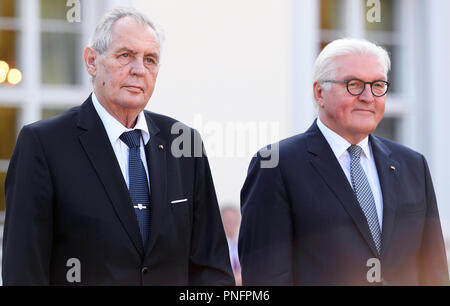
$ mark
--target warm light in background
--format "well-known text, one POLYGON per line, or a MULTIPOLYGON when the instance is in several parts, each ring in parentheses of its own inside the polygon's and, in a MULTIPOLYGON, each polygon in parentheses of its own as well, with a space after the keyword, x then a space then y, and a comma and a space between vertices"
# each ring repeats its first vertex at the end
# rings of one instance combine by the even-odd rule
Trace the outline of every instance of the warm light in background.
POLYGON ((0 69, 1 69, 7 72, 9 69, 9 65, 4 61, 0 61, 0 69))
POLYGON ((7 74, 1 67, 0 69, 0 84, 4 82, 6 80, 7 74))
POLYGON ((8 74, 8 82, 13 85, 16 85, 21 82, 22 78, 22 74, 20 71, 20 70, 14 68, 10 70, 8 74))
POLYGON ((14 85, 16 85, 21 82, 22 78, 22 74, 21 71, 15 68, 10 69, 8 63, 4 61, 0 61, 0 84, 4 82, 7 80, 9 84, 14 85))
POLYGON ((4 61, 0 61, 0 83, 2 83, 6 80, 9 69, 9 65, 4 61))

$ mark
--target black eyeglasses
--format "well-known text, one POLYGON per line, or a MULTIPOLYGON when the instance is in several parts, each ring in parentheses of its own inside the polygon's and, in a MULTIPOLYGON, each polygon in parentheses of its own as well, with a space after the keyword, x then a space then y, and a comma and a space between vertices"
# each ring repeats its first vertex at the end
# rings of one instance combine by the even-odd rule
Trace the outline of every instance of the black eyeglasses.
POLYGON ((359 96, 364 92, 366 84, 370 84, 372 94, 377 97, 381 97, 385 95, 388 91, 390 84, 389 82, 382 80, 378 80, 371 82, 365 82, 359 79, 352 79, 348 80, 326 80, 320 81, 326 83, 326 82, 335 83, 345 83, 347 90, 351 95, 355 96, 359 96))

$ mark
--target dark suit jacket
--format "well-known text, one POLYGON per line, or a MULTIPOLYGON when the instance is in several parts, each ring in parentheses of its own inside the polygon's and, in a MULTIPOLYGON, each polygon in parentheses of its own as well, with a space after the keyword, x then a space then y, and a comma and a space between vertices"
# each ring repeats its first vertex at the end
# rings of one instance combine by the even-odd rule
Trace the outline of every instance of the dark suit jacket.
MULTIPOLYGON (((6 194, 6 216, 4 233, 2 274, 5 285, 31 284, 35 285, 48 284, 67 285, 66 274, 72 266, 66 267, 69 258, 78 258, 81 265, 81 285, 234 285, 227 245, 208 162, 205 156, 175 158, 171 153, 172 140, 180 135, 171 135, 171 127, 176 121, 168 117, 144 111, 151 138, 145 147, 151 187, 151 224, 148 250, 145 254, 139 228, 126 184, 107 134, 89 97, 82 106, 76 107, 61 115, 26 126, 21 131, 9 167, 5 184, 6 194), (187 202, 174 204, 170 201, 187 198, 187 202)), ((188 137, 199 139, 197 132, 184 126, 190 133, 188 137)))
MULTIPOLYGON (((239 249, 242 268, 243 285, 369 285, 366 275, 376 276, 373 264, 367 265, 369 258, 378 258, 375 246, 370 234, 368 224, 349 183, 339 163, 315 122, 307 132, 279 142, 279 165, 270 169, 260 167, 261 156, 257 155, 251 162, 246 180, 241 192, 242 218, 239 241, 239 249)), ((427 164, 423 156, 405 147, 388 140, 370 135, 370 140, 380 181, 383 197, 382 251, 380 255, 382 284, 397 285, 448 284, 448 273, 444 245, 434 191, 427 164)))

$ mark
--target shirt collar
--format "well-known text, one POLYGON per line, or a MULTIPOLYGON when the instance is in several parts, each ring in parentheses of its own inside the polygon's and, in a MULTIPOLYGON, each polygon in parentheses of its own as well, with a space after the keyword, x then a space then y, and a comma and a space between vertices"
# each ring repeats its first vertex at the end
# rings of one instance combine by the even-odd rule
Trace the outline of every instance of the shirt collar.
POLYGON ((142 137, 145 145, 149 142, 150 136, 144 113, 143 110, 139 113, 135 127, 131 129, 125 127, 104 108, 99 101, 94 92, 93 91, 92 98, 93 104, 104 126, 111 144, 112 143, 116 142, 122 134, 122 133, 136 129, 141 130, 142 137))
MULTIPOLYGON (((351 145, 347 140, 332 130, 322 123, 319 117, 317 117, 317 125, 327 141, 336 157, 338 159, 344 154, 351 145)), ((364 154, 367 158, 371 158, 371 152, 369 147, 368 136, 366 136, 362 141, 356 144, 362 148, 364 154)))

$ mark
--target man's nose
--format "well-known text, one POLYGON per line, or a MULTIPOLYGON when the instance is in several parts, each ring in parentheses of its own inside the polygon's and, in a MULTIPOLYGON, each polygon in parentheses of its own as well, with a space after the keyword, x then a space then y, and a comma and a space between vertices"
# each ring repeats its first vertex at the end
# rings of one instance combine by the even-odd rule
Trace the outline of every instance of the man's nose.
POLYGON ((143 60, 144 59, 136 57, 131 63, 130 73, 133 75, 140 76, 142 76, 144 73, 145 75, 145 67, 143 61, 143 60))
POLYGON ((374 97, 372 92, 371 89, 371 85, 369 84, 365 84, 364 90, 359 97, 360 100, 367 102, 372 102, 374 101, 374 97))

